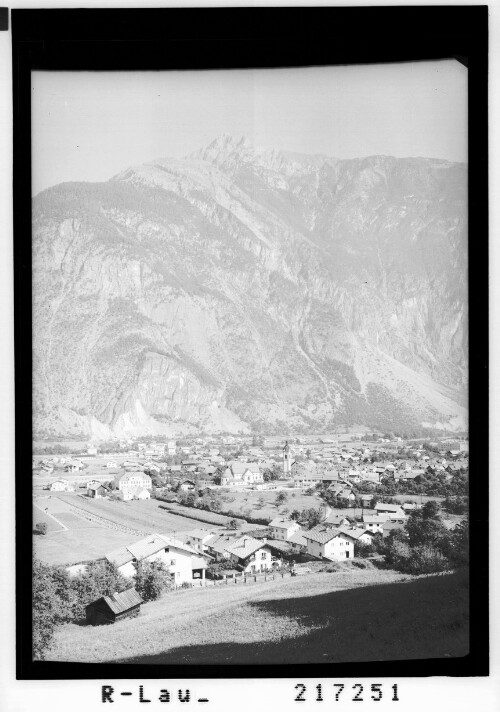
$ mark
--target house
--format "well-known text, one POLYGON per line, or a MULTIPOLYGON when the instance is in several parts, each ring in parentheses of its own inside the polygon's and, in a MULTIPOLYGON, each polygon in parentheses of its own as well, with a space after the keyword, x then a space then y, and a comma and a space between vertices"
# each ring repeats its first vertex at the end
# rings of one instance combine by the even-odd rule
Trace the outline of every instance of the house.
POLYGON ((207 543, 213 536, 212 532, 208 530, 202 529, 197 529, 190 532, 185 532, 180 535, 182 539, 187 545, 191 547, 197 551, 203 552, 208 550, 207 543))
POLYGON ((362 520, 362 524, 363 528, 376 533, 382 533, 384 524, 387 520, 387 516, 383 515, 363 515, 362 520))
POLYGON ((207 553, 218 561, 222 561, 229 558, 229 553, 227 550, 228 545, 235 540, 236 534, 231 535, 229 534, 219 535, 215 534, 208 538, 205 542, 207 553))
POLYGON ((66 491, 70 489, 70 484, 68 480, 64 479, 61 478, 51 483, 49 489, 52 491, 66 491))
POLYGON ((307 543, 307 553, 318 558, 323 558, 331 560, 340 560, 354 557, 354 537, 346 532, 327 528, 315 528, 303 533, 307 543))
POLYGON ((86 620, 88 624, 95 625, 113 623, 128 617, 137 615, 143 602, 142 598, 133 587, 123 592, 114 594, 110 596, 104 596, 86 606, 86 620))
POLYGON ((167 535, 151 534, 146 538, 127 546, 111 551, 105 555, 106 559, 114 564, 123 575, 131 577, 135 575, 135 563, 145 561, 163 561, 174 583, 179 584, 186 582, 191 582, 195 579, 205 580, 206 559, 202 554, 186 544, 167 535))
POLYGON ((113 468, 117 468, 118 466, 117 462, 114 461, 110 461, 106 463, 106 468, 110 469, 113 468))
POLYGON ((301 526, 295 521, 282 518, 275 518, 269 523, 269 527, 271 527, 273 538, 281 540, 287 540, 295 533, 301 530, 301 526))
POLYGON ((92 498, 103 498, 107 496, 110 492, 109 488, 105 486, 100 483, 96 482, 87 487, 87 495, 92 498))
POLYGON ((139 487, 151 490, 152 488, 152 481, 150 476, 140 470, 135 472, 127 472, 116 477, 115 482, 120 491, 129 490, 133 490, 139 487))
POLYGON ((243 536, 236 539, 226 547, 230 560, 238 566, 239 570, 245 573, 255 573, 270 570, 282 565, 282 559, 280 555, 273 554, 271 546, 263 541, 247 536, 243 536))
POLYGON ((340 531, 344 531, 351 536, 352 536, 356 543, 358 542, 369 545, 372 544, 375 534, 374 532, 368 529, 358 528, 350 529, 352 528, 340 528, 340 531))
POLYGON ((336 513, 332 511, 324 521, 323 524, 333 527, 338 527, 349 526, 350 522, 348 518, 341 514, 336 513))

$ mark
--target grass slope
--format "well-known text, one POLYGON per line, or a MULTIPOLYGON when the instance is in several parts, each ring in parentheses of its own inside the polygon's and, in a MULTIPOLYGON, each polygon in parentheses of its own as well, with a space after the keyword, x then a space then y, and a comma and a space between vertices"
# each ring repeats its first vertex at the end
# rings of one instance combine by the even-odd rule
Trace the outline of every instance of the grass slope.
POLYGON ((179 591, 167 595, 159 601, 144 606, 140 617, 103 628, 80 627, 72 624, 63 626, 57 631, 50 659, 63 661, 176 664, 256 664, 362 661, 464 656, 468 651, 468 582, 464 573, 414 579, 390 571, 358 570, 346 568, 343 572, 317 573, 310 576, 264 583, 179 591))

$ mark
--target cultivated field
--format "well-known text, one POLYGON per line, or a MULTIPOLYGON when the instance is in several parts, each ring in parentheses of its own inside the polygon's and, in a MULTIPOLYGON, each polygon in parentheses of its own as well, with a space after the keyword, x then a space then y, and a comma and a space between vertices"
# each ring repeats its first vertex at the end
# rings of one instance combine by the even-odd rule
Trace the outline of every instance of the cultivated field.
POLYGON ((46 521, 48 525, 47 535, 34 535, 35 552, 39 559, 50 564, 70 564, 101 557, 107 552, 153 532, 165 533, 169 532, 176 533, 200 528, 217 529, 214 525, 205 525, 198 521, 172 514, 158 507, 159 503, 153 500, 147 501, 115 502, 104 500, 92 500, 68 493, 59 493, 35 499, 34 516, 33 522, 46 521))
POLYGON ((260 664, 330 662, 407 659, 466 655, 468 651, 468 589, 466 576, 459 574, 413 578, 393 572, 373 569, 361 570, 345 564, 344 569, 335 573, 316 573, 306 576, 262 583, 176 591, 168 594, 158 601, 144 605, 138 618, 126 620, 107 627, 91 627, 66 624, 56 631, 54 646, 47 659, 61 661, 172 664, 260 664))

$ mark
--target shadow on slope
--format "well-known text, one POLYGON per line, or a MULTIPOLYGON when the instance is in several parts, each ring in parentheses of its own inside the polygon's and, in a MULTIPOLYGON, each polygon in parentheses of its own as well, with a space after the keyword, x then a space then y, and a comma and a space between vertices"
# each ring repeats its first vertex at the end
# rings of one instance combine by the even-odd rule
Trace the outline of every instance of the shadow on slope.
POLYGON ((166 649, 158 654, 140 656, 112 661, 119 663, 164 664, 284 664, 330 662, 359 662, 451 657, 463 657, 469 652, 469 595, 468 578, 465 572, 435 576, 402 583, 379 585, 328 593, 310 597, 252 602, 231 613, 233 620, 225 619, 221 632, 221 639, 230 637, 229 631, 238 629, 238 617, 252 616, 255 608, 268 615, 268 623, 263 631, 264 642, 224 642, 166 649), (304 634, 272 640, 273 620, 277 617, 290 619, 304 627, 304 634))

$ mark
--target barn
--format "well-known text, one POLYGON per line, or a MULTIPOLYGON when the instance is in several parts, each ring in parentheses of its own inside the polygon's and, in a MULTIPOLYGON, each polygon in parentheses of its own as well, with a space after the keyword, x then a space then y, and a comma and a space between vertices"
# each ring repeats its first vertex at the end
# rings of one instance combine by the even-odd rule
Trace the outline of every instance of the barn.
POLYGON ((87 624, 96 625, 112 623, 127 617, 133 616, 138 614, 143 600, 139 594, 133 587, 123 592, 114 594, 110 596, 104 596, 86 606, 86 618, 87 624))

